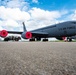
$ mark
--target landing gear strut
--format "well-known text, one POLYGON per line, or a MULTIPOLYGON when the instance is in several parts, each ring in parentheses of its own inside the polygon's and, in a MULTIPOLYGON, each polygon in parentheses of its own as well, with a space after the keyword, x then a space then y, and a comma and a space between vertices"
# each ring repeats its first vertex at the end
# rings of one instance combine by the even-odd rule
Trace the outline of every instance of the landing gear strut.
POLYGON ((36 38, 36 41, 41 41, 41 38, 36 38))

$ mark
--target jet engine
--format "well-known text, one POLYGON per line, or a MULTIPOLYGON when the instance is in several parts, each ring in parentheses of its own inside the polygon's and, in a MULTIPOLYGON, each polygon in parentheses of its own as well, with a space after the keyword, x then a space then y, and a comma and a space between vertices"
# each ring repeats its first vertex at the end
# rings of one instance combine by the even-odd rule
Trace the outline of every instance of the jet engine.
POLYGON ((31 39, 32 37, 32 33, 28 31, 29 32, 23 32, 21 36, 23 37, 21 38, 27 39, 31 39))
POLYGON ((6 30, 2 30, 1 32, 0 30, 0 36, 4 38, 5 37, 9 34, 8 33, 6 30))

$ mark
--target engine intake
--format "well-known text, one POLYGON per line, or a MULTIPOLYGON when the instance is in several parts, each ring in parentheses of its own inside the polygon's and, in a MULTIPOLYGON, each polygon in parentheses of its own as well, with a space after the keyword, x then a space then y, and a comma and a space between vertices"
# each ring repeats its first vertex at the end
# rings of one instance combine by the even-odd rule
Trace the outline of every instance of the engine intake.
POLYGON ((26 32, 25 37, 28 39, 32 38, 32 33, 30 32, 26 32))
POLYGON ((23 32, 21 36, 23 37, 21 38, 27 39, 31 39, 32 37, 32 33, 28 31, 29 32, 23 32))
POLYGON ((2 30, 1 32, 0 30, 0 36, 4 38, 5 37, 9 34, 8 33, 6 30, 2 30))

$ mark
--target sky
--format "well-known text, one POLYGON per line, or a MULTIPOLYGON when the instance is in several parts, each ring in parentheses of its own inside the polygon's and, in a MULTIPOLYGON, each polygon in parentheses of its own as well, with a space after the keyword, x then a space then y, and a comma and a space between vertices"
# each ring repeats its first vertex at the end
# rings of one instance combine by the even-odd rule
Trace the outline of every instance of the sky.
POLYGON ((16 31, 23 31, 22 21, 23 22, 24 22, 26 26, 26 28, 28 31, 31 30, 47 26, 58 23, 66 21, 75 20, 76 20, 76 0, 0 0, 0 30, 5 29, 5 30, 16 31))

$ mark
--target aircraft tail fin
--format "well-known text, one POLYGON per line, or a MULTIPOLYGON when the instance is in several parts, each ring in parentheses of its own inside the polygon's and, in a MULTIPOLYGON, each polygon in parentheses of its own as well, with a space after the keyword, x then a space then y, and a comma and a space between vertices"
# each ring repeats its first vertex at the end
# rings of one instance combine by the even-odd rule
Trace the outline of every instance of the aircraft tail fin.
POLYGON ((26 31, 27 31, 25 25, 24 21, 22 24, 23 24, 23 30, 26 31))

